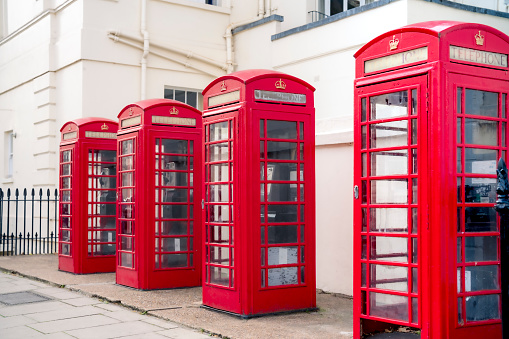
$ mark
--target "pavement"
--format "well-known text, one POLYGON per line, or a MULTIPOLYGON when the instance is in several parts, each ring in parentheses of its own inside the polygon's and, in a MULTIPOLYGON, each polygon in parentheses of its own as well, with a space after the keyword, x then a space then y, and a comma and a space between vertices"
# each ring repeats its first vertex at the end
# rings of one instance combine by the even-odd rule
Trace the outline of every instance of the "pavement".
MULTIPOLYGON (((352 299, 346 296, 327 293, 317 290, 317 312, 302 312, 245 319, 201 308, 201 287, 143 291, 115 284, 115 273, 104 273, 79 275, 58 271, 58 255, 0 256, 0 338, 27 338, 31 337, 66 338, 187 338, 191 339, 216 337, 229 338, 352 338, 352 299)), ((421 336, 405 333, 383 333, 369 338, 418 338, 421 336)))

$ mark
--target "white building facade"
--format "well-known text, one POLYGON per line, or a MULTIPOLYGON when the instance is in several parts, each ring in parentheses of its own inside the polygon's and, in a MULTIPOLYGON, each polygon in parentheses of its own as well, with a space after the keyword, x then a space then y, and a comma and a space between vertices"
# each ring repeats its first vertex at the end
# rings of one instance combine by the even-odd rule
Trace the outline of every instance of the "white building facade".
POLYGON ((59 129, 67 121, 83 117, 99 116, 115 120, 121 109, 128 104, 142 99, 166 97, 182 101, 201 109, 201 91, 216 77, 235 71, 254 68, 272 69, 300 77, 315 87, 316 126, 317 260, 317 287, 326 291, 352 295, 353 173, 353 105, 354 53, 367 42, 386 31, 417 22, 436 20, 451 20, 487 24, 509 35, 509 0, 297 0, 0 0, 0 154, 3 165, 0 169, 1 188, 57 188, 59 129))

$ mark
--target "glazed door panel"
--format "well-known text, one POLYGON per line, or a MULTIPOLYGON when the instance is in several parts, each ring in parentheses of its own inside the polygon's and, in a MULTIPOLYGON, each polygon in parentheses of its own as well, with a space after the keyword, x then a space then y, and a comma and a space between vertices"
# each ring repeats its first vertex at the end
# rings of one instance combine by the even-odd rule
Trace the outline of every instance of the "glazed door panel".
POLYGON ((426 107, 427 76, 420 76, 414 78, 363 87, 358 97, 361 114, 356 122, 355 137, 355 232, 354 239, 356 304, 354 312, 359 312, 361 318, 385 321, 420 328, 422 303, 421 285, 423 257, 421 233, 427 208, 424 185, 419 190, 419 183, 425 183, 426 175, 425 161, 427 140, 426 123, 427 118, 426 107))

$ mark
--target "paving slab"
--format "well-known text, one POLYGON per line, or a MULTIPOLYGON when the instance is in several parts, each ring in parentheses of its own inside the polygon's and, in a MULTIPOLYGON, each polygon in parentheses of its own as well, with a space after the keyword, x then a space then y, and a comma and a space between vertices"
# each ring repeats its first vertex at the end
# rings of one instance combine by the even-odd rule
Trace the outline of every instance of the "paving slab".
MULTIPOLYGON (((175 335, 178 331, 170 332, 177 326, 182 326, 198 330, 197 334, 203 335, 210 334, 232 338, 248 339, 253 338, 352 338, 352 298, 317 291, 318 312, 301 312, 289 314, 264 316, 247 320, 201 308, 202 298, 201 287, 177 289, 142 291, 115 284, 115 273, 79 275, 58 271, 58 255, 37 255, 33 256, 0 257, 0 269, 18 274, 39 281, 47 283, 57 289, 48 289, 47 295, 58 296, 58 290, 80 292, 81 297, 58 300, 68 307, 81 307, 78 302, 74 306, 68 303, 80 299, 84 296, 93 296, 97 302, 92 306, 108 312, 116 312, 125 307, 139 311, 130 317, 136 318, 142 313, 154 316, 137 322, 147 325, 155 325, 146 319, 167 320, 170 327, 160 327, 161 331, 151 332, 153 337, 175 335)), ((93 330, 87 329, 76 329, 65 333, 85 337, 92 336, 93 330)), ((125 334, 124 336, 142 335, 134 332, 125 334)), ((101 310, 100 314, 108 315, 101 310)), ((119 326, 115 324, 105 326, 119 326)))
POLYGON ((63 332, 61 331, 68 332, 72 330, 87 328, 93 328, 98 327, 102 325, 107 325, 117 323, 120 321, 103 315, 88 315, 86 316, 80 316, 75 318, 71 318, 44 322, 28 325, 32 328, 40 332, 48 334, 48 333, 63 332))
POLYGON ((124 322, 115 324, 85 328, 76 330, 66 331, 71 336, 82 339, 98 339, 117 338, 119 337, 140 334, 155 332, 163 329, 157 326, 140 321, 134 321, 130 322, 124 322))

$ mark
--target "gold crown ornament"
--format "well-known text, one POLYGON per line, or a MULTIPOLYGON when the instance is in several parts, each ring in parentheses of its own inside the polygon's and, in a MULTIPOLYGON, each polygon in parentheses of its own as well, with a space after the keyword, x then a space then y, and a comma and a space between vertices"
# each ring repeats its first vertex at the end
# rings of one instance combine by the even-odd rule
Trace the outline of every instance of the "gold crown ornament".
POLYGON ((484 45, 484 37, 481 33, 481 31, 479 31, 475 36, 476 44, 480 46, 484 45))
POLYGON ((222 81, 220 86, 220 90, 222 91, 226 91, 227 89, 227 85, 226 87, 225 81, 222 81))
POLYGON ((286 87, 285 81, 284 83, 282 80, 283 79, 278 79, 280 80, 276 81, 275 86, 278 89, 283 89, 283 91, 286 87))
POLYGON ((178 109, 174 106, 173 106, 171 110, 168 112, 173 115, 178 115, 179 113, 178 109))
POLYGON ((101 130, 108 130, 109 128, 104 122, 102 126, 101 125, 101 130))
POLYGON ((395 35, 393 35, 393 39, 389 41, 389 46, 391 51, 398 48, 399 40, 395 38, 395 35))

